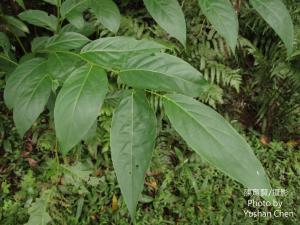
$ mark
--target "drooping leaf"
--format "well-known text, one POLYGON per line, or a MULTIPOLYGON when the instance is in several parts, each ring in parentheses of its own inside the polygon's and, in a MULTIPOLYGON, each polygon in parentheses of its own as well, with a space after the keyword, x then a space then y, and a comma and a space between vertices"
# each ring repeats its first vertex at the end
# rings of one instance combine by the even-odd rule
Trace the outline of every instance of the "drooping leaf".
POLYGON ((38 10, 26 10, 18 15, 20 19, 27 22, 28 23, 37 26, 42 27, 51 31, 55 31, 56 30, 57 22, 57 18, 53 15, 48 15, 48 13, 44 11, 38 10))
POLYGON ((234 53, 237 44, 238 32, 238 20, 237 15, 230 1, 231 0, 198 0, 201 10, 208 20, 218 32, 222 37, 224 37, 228 44, 234 53))
POLYGON ((150 53, 153 52, 158 52, 165 47, 153 41, 147 40, 137 40, 131 37, 119 36, 121 37, 113 37, 101 38, 97 40, 93 41, 85 46, 81 51, 81 56, 86 59, 96 64, 101 65, 105 67, 114 67, 119 68, 123 63, 127 61, 129 57, 146 52, 150 53))
POLYGON ((25 62, 19 65, 16 69, 9 77, 6 83, 5 89, 4 92, 4 99, 6 104, 9 109, 13 108, 15 104, 16 96, 20 96, 19 92, 21 88, 20 88, 28 76, 32 73, 39 68, 40 65, 44 63, 44 59, 42 58, 35 58, 33 59, 25 62))
POLYGON ((88 7, 88 1, 90 0, 67 0, 62 3, 60 11, 63 18, 66 18, 70 23, 76 27, 76 28, 81 29, 83 28, 85 22, 82 14, 88 7))
POLYGON ((117 33, 118 30, 120 25, 121 20, 121 16, 119 10, 117 6, 114 2, 113 0, 100 0, 102 1, 96 0, 90 0, 89 3, 91 10, 93 11, 97 18, 106 28, 115 33, 117 33))
POLYGON ((177 0, 144 0, 144 3, 147 9, 156 22, 165 30, 172 36, 179 40, 185 47, 186 41, 186 25, 184 15, 180 6, 177 0))
MULTIPOLYGON (((18 86, 18 90, 14 94, 13 118, 18 131, 22 137, 31 126, 38 117, 43 110, 49 98, 51 91, 52 81, 49 74, 45 70, 46 61, 43 61, 43 63, 36 67, 25 77, 21 75, 15 73, 13 75, 12 80, 19 79, 18 82, 23 81, 18 86), (14 76, 19 75, 18 78, 14 76)), ((24 64, 29 65, 33 60, 28 60, 24 64)), ((17 87, 14 85, 13 89, 17 87)), ((11 94, 12 89, 10 89, 11 94)))
POLYGON ((281 0, 250 0, 250 3, 255 9, 262 17, 274 30, 282 40, 285 45, 287 49, 289 54, 292 52, 293 47, 294 33, 294 29, 292 20, 286 7, 282 2, 281 0))
POLYGON ((29 30, 27 26, 20 20, 15 17, 11 16, 9 16, 5 15, 4 18, 6 22, 6 23, 19 30, 25 33, 29 33, 29 30))
POLYGON ((75 70, 65 82, 60 92, 59 93, 55 104, 54 115, 56 134, 61 145, 63 153, 66 153, 83 139, 95 121, 107 92, 107 79, 105 71, 99 67, 89 65, 85 65, 75 70))
POLYGON ((244 185, 249 188, 266 189, 271 189, 268 179, 262 166, 247 143, 232 127, 222 116, 207 106, 189 97, 177 94, 164 96, 163 102, 166 113, 172 125, 187 143, 190 147, 206 160, 223 172, 244 185))
POLYGON ((56 51, 65 50, 70 50, 79 48, 89 42, 89 39, 86 37, 78 33, 72 32, 64 32, 50 38, 47 42, 44 49, 56 51))
POLYGON ((158 53, 153 55, 146 54, 138 55, 134 57, 129 59, 128 61, 121 70, 120 75, 121 81, 130 86, 143 89, 150 89, 162 91, 183 93, 187 95, 194 96, 198 96, 202 93, 204 85, 207 83, 203 78, 200 72, 198 71, 186 62, 174 56, 169 55, 164 53, 158 53))
POLYGON ((138 201, 143 188, 145 172, 148 169, 154 147, 156 134, 156 120, 155 115, 148 103, 144 93, 134 91, 129 95, 122 99, 113 116, 111 132, 111 140, 110 140, 112 159, 118 182, 125 199, 126 204, 133 219, 138 201))
POLYGON ((71 75, 72 71, 75 70, 75 66, 78 62, 80 60, 76 57, 66 53, 54 52, 50 54, 49 53, 47 64, 47 71, 51 74, 53 78, 60 80, 64 80, 66 78, 70 75, 71 75))
POLYGON ((47 225, 52 219, 48 213, 47 210, 48 205, 51 199, 51 190, 47 190, 46 192, 45 190, 41 197, 36 199, 36 200, 29 209, 29 214, 30 216, 28 222, 24 225, 47 225))

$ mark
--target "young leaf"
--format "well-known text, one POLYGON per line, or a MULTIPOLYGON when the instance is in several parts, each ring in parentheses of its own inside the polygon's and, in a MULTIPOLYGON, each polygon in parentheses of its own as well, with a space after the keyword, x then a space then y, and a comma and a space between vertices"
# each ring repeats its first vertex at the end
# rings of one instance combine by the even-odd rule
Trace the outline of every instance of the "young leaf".
POLYGON ((51 190, 48 190, 44 192, 41 197, 36 199, 36 200, 29 209, 29 216, 30 214, 29 221, 24 225, 47 225, 52 219, 48 213, 47 212, 47 207, 50 201, 51 197, 51 190))
POLYGON ((177 0, 144 0, 144 3, 147 9, 156 22, 165 30, 172 36, 179 40, 185 47, 186 43, 186 25, 184 15, 180 6, 177 0))
POLYGON ((143 188, 145 172, 148 169, 154 147, 156 134, 156 120, 155 115, 148 103, 144 93, 134 91, 129 95, 122 99, 113 116, 111 132, 111 140, 110 140, 112 159, 118 182, 125 199, 126 204, 133 219, 134 218, 136 207, 143 188))
POLYGON ((90 0, 67 0, 62 3, 60 11, 62 16, 62 18, 66 18, 69 22, 77 28, 80 29, 82 29, 84 25, 84 21, 85 22, 82 14, 88 7, 88 1, 90 0))
POLYGON ((166 113, 172 125, 192 149, 205 159, 223 172, 244 185, 249 188, 266 189, 271 189, 268 179, 262 166, 258 159, 255 156, 252 150, 245 140, 239 135, 225 119, 216 112, 207 106, 189 97, 177 94, 165 96, 163 102, 166 113))
POLYGON ((97 18, 106 28, 115 33, 117 33, 118 30, 120 25, 121 20, 121 16, 119 10, 117 6, 114 2, 113 0, 100 0, 102 1, 96 0, 90 0, 89 2, 91 10, 93 11, 97 18))
POLYGON ((50 38, 47 42, 44 49, 56 51, 65 50, 70 50, 79 48, 86 44, 89 40, 88 38, 78 33, 72 32, 64 32, 50 38))
POLYGON ((186 62, 174 56, 169 55, 164 53, 158 53, 153 55, 146 54, 138 55, 134 57, 129 59, 128 61, 121 70, 120 75, 121 81, 130 86, 143 89, 150 89, 162 91, 175 92, 184 93, 191 96, 198 96, 202 93, 204 85, 206 82, 203 78, 200 72, 198 71, 186 62))
POLYGON ((103 38, 93 41, 85 46, 81 51, 81 56, 89 61, 102 66, 107 67, 114 67, 119 68, 123 63, 127 61, 129 57, 134 55, 143 53, 148 52, 148 53, 157 52, 165 47, 153 41, 147 40, 137 40, 131 37, 119 36, 121 37, 111 37, 103 38))
POLYGON ((231 0, 198 0, 198 2, 203 13, 207 18, 208 20, 218 32, 222 37, 224 37, 228 44, 234 53, 237 44, 238 32, 238 20, 237 15, 230 1, 231 0))
POLYGON ((33 59, 25 62, 19 65, 13 73, 8 77, 5 88, 4 93, 4 99, 6 104, 9 109, 13 108, 15 104, 16 97, 20 95, 19 93, 21 89, 21 87, 26 79, 30 74, 34 73, 34 71, 39 69, 40 65, 44 63, 44 59, 42 58, 35 58, 33 59))
POLYGON ((28 23, 37 26, 42 27, 51 31, 56 31, 57 19, 56 17, 52 15, 48 15, 47 12, 39 10, 26 10, 18 15, 20 19, 27 22, 28 23))
POLYGON ((95 121, 107 92, 107 87, 108 83, 105 71, 102 68, 90 65, 85 65, 72 72, 69 78, 65 82, 60 92, 59 93, 55 104, 54 115, 56 134, 61 145, 63 153, 65 154, 83 139, 95 121))
POLYGON ((263 18, 274 30, 282 40, 286 47, 289 55, 291 53, 293 49, 294 31, 293 23, 288 11, 284 4, 283 4, 281 0, 250 0, 250 3, 255 9, 263 18))
POLYGON ((19 86, 17 91, 14 94, 15 101, 13 109, 13 118, 18 131, 21 136, 31 127, 33 123, 38 117, 43 110, 47 102, 51 92, 52 81, 49 75, 45 70, 45 62, 40 65, 24 78, 25 77, 20 77, 23 81, 19 86))

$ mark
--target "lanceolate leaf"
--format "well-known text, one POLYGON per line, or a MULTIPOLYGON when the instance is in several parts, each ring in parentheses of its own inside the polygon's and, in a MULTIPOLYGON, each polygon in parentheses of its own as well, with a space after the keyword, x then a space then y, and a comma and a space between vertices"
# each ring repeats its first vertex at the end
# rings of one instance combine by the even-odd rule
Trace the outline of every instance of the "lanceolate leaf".
POLYGON ((39 10, 27 10, 19 14, 19 18, 28 23, 33 25, 45 28, 51 31, 56 31, 57 19, 56 17, 52 15, 48 15, 47 12, 39 10))
POLYGON ((88 1, 90 0, 67 0, 62 3, 61 10, 60 10, 62 17, 68 19, 69 22, 77 28, 80 29, 82 29, 84 25, 84 21, 82 13, 88 8, 88 1))
POLYGON ((90 43, 83 48, 81 52, 81 56, 86 59, 96 64, 101 65, 105 67, 115 67, 119 68, 123 63, 127 61, 129 57, 138 54, 146 52, 150 53, 153 52, 158 52, 165 47, 153 41, 147 40, 137 40, 131 37, 119 36, 121 37, 114 37, 102 38, 94 41, 90 43))
POLYGON ((19 79, 24 81, 18 86, 18 90, 14 94, 15 101, 13 109, 13 116, 17 129, 21 136, 31 127, 33 123, 38 117, 43 110, 49 98, 51 92, 52 82, 49 74, 45 70, 46 61, 45 61, 25 77, 19 77, 19 79))
POLYGON ((123 99, 113 115, 110 144, 113 163, 121 190, 124 196, 126 204, 132 217, 134 217, 137 204, 143 188, 145 172, 148 169, 154 147, 156 134, 156 120, 154 112, 151 109, 143 92, 137 92, 133 91, 131 94, 123 99))
POLYGON ((175 129, 183 138, 191 148, 197 152, 201 156, 220 170, 249 188, 264 189, 271 189, 268 179, 262 166, 250 147, 246 142, 231 126, 223 117, 207 106, 189 97, 177 94, 172 95, 167 95, 163 101, 166 113, 172 125, 175 129))
POLYGON ((36 200, 29 209, 29 216, 30 214, 29 221, 24 225, 47 225, 52 219, 48 213, 47 210, 48 205, 51 199, 52 190, 48 190, 44 192, 41 197, 36 199, 36 200))
POLYGON ((45 49, 50 50, 58 51, 63 50, 70 50, 79 48, 86 44, 88 41, 89 43, 89 39, 82 35, 78 33, 74 32, 63 32, 62 34, 56 35, 49 39, 47 43, 46 44, 45 49))
POLYGON ((184 15, 179 4, 176 0, 144 0, 144 3, 147 9, 156 22, 165 30, 172 36, 179 40, 185 47, 186 41, 186 25, 184 15))
POLYGON ((198 71, 186 62, 174 56, 169 55, 164 53, 158 53, 153 55, 145 54, 139 55, 129 59, 122 69, 120 73, 120 77, 123 82, 128 85, 134 87, 138 88, 151 89, 162 91, 185 93, 187 95, 193 96, 197 96, 201 95, 203 88, 206 83, 199 71, 198 71))
POLYGON ((237 43, 238 33, 238 19, 235 11, 230 1, 231 0, 198 0, 198 2, 200 6, 203 13, 207 18, 220 35, 224 37, 231 49, 234 51, 237 43))
POLYGON ((16 97, 21 95, 20 94, 21 87, 28 76, 32 73, 33 73, 40 68, 40 65, 44 63, 44 59, 42 58, 35 58, 33 59, 25 62, 19 65, 16 69, 9 77, 6 83, 6 84, 4 92, 4 99, 6 104, 10 109, 14 107, 16 97))
POLYGON ((6 16, 8 15, 4 16, 4 18, 6 22, 6 23, 19 30, 26 33, 29 33, 29 30, 27 26, 20 20, 12 16, 6 16))
POLYGON ((98 20, 107 28, 111 31, 115 33, 118 31, 120 25, 121 17, 119 10, 117 6, 114 2, 113 0, 100 0, 102 1, 96 0, 90 0, 89 5, 90 3, 90 7, 95 14, 98 20))
POLYGON ((279 36, 281 38, 287 49, 289 54, 292 52, 293 46, 294 32, 293 23, 288 11, 284 4, 283 4, 281 0, 250 0, 251 5, 255 8, 255 9, 263 18, 274 30, 279 36))
POLYGON ((95 121, 99 112, 107 91, 107 87, 108 83, 105 71, 99 67, 89 65, 85 65, 75 70, 65 82, 60 92, 59 93, 55 104, 54 115, 56 134, 61 145, 63 153, 66 153, 83 139, 95 121))

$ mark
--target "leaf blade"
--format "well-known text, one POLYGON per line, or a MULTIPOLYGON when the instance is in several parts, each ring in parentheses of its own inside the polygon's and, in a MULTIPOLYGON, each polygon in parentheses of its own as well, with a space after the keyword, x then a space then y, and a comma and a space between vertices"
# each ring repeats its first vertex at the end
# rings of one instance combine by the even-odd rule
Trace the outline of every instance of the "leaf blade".
POLYGON ((145 95, 141 92, 133 92, 130 95, 123 98, 113 116, 111 135, 111 151, 113 163, 121 190, 124 196, 126 204, 129 210, 131 217, 134 218, 136 206, 143 188, 144 176, 147 169, 148 169, 154 147, 156 132, 156 119, 154 113, 147 102, 145 95))

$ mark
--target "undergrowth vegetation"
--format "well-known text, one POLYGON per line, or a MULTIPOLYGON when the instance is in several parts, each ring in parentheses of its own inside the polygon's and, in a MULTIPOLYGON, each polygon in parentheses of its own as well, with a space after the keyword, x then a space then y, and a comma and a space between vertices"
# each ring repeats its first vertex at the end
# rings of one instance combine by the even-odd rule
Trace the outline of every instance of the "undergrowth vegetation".
MULTIPOLYGON (((93 0, 78 0, 8 1, 4 0, 0 9, 0 197, 0 225, 24 224, 28 225, 145 224, 174 224, 178 225, 209 224, 254 224, 297 225, 300 220, 300 163, 300 66, 300 3, 292 0, 284 1, 293 22, 293 32, 287 22, 284 31, 275 26, 261 11, 260 1, 255 0, 245 1, 235 0, 227 2, 225 8, 238 17, 228 15, 228 21, 237 25, 238 33, 234 25, 228 34, 224 30, 230 24, 219 25, 220 14, 205 0, 179 1, 186 23, 186 41, 180 30, 180 18, 176 27, 171 27, 168 21, 161 21, 159 7, 149 0, 114 1, 104 0, 112 11, 103 16, 101 7, 93 0), (256 210, 246 204, 250 197, 244 196, 245 187, 253 188, 256 184, 258 188, 286 189, 287 195, 276 199, 282 202, 282 211, 293 211, 296 215, 288 218, 246 217, 243 210, 256 210), (70 12, 71 6, 77 2, 87 2, 88 6, 70 12), (83 90, 83 84, 78 92, 86 94, 80 101, 80 94, 76 97, 78 86, 88 80, 89 89, 83 90), (20 82, 20 78, 33 67, 37 68, 35 74, 28 72, 29 82, 20 82), (200 142, 193 132, 208 137, 200 142), (48 13, 42 15, 28 10, 43 10, 48 13), (29 89, 34 89, 30 98, 26 98, 29 89), (238 157, 227 164, 223 161, 233 159, 230 155, 238 157), (111 52, 105 53, 107 46, 112 47, 111 52), (42 79, 37 76, 45 73, 49 74, 42 79), (132 135, 126 131, 130 126, 132 135), (42 16, 44 20, 38 20, 37 16, 42 16), (135 72, 142 68, 142 73, 135 72), (125 156, 118 152, 126 152, 125 156), (245 185, 241 185, 229 177, 245 185)), ((170 7, 176 0, 172 0, 164 5, 170 7)), ((272 210, 272 207, 261 207, 262 211, 272 210)), ((273 0, 282 7, 281 1, 273 0)))

